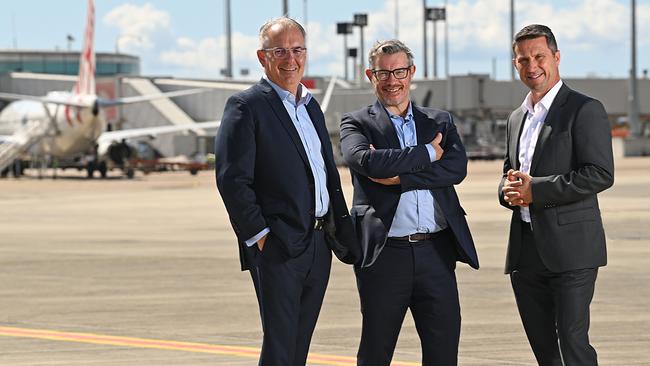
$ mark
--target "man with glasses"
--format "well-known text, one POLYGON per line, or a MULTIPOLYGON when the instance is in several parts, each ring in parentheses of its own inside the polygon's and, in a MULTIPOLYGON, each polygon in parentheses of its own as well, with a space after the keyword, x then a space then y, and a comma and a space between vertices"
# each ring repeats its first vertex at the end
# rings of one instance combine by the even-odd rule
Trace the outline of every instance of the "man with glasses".
POLYGON ((331 263, 331 248, 342 261, 353 264, 360 255, 352 224, 343 195, 323 114, 317 102, 307 88, 301 84, 306 57, 305 32, 302 26, 293 19, 283 17, 266 22, 259 31, 261 47, 256 54, 266 74, 259 83, 228 99, 215 143, 217 185, 238 240, 242 270, 250 270, 259 305, 264 335, 259 366, 296 366, 305 365, 310 343, 329 278, 331 263))
POLYGON ((456 365, 460 332, 460 311, 455 272, 456 261, 460 260, 478 269, 478 259, 469 229, 453 185, 460 183, 466 177, 467 157, 450 114, 445 111, 417 106, 410 98, 411 80, 416 69, 410 49, 397 39, 377 43, 369 52, 369 68, 365 73, 374 87, 377 100, 374 104, 344 116, 341 125, 341 146, 343 155, 351 170, 354 192, 352 213, 364 258, 355 268, 363 318, 361 341, 357 357, 359 366, 389 366, 406 311, 410 308, 421 341, 423 366, 456 365))

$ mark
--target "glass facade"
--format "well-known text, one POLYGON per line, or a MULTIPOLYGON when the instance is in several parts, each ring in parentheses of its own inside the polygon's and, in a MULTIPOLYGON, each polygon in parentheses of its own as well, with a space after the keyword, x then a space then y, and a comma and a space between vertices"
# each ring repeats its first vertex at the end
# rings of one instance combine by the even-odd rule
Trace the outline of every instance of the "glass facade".
MULTIPOLYGON (((47 52, 15 51, 0 51, 0 74, 11 72, 26 72, 71 75, 77 75, 79 68, 79 53, 69 52, 47 52)), ((140 75, 140 61, 138 57, 123 54, 101 53, 96 53, 96 74, 98 77, 107 76, 112 76, 120 74, 133 75, 140 75)))

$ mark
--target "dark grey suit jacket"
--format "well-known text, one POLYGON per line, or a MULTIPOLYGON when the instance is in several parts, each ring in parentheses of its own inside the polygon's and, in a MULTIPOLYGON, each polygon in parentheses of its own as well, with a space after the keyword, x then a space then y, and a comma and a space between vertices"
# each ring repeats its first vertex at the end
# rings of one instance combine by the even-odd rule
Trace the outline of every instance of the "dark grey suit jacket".
POLYGON ((465 218, 465 212, 461 206, 453 185, 460 183, 467 175, 467 156, 450 114, 445 111, 415 106, 412 108, 416 124, 417 146, 402 149, 392 122, 381 104, 377 101, 375 104, 354 112, 344 115, 341 125, 341 147, 344 159, 350 168, 354 187, 353 206, 351 212, 363 254, 362 266, 369 266, 374 262, 384 246, 402 193, 407 191, 425 189, 430 190, 441 209, 456 239, 458 259, 478 269, 479 264, 473 240, 465 218), (441 143, 444 153, 440 160, 431 163, 425 144, 431 142, 438 132, 442 132, 443 138, 441 143), (400 176, 401 185, 387 186, 373 182, 367 177, 380 178, 400 176), (370 143, 375 147, 374 151, 369 149, 370 143))
MULTIPOLYGON (((533 232, 541 260, 549 270, 556 272, 597 267, 606 265, 606 251, 605 238, 598 201, 596 194, 614 185, 614 167, 611 140, 611 128, 604 108, 599 101, 574 91, 564 83, 553 102, 541 129, 531 163, 532 189, 533 200, 530 209, 533 232)), ((507 147, 502 176, 498 191, 500 204, 513 210, 511 222, 505 272, 511 273, 518 261, 521 244, 521 222, 519 207, 511 207, 504 199, 501 190, 506 179, 506 172, 510 169, 519 169, 518 146, 525 115, 523 108, 518 108, 509 116, 507 131, 507 147)))
MULTIPOLYGON (((263 80, 250 88, 234 95, 228 99, 220 127, 215 140, 216 176, 217 185, 239 243, 242 271, 256 265, 257 248, 246 246, 245 241, 257 234, 266 227, 270 227, 271 233, 267 239, 268 245, 278 245, 287 257, 296 257, 303 252, 311 240, 315 218, 315 185, 307 156, 300 138, 280 98, 267 81, 263 80)), ((330 198, 326 229, 326 239, 338 258, 347 263, 355 263, 360 256, 352 224, 342 191, 323 114, 316 100, 312 99, 306 107, 319 137, 327 175, 327 187, 330 198)))

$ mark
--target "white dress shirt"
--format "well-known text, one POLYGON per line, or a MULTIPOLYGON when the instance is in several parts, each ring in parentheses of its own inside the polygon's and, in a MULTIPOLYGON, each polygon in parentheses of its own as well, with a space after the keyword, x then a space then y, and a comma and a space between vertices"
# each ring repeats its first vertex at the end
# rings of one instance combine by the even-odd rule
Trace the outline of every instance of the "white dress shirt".
MULTIPOLYGON (((551 106, 559 90, 564 83, 560 80, 552 87, 540 101, 533 106, 532 101, 532 95, 530 91, 526 97, 521 106, 526 115, 521 135, 519 141, 519 148, 518 157, 520 165, 519 170, 527 174, 530 174, 531 163, 538 139, 541 128, 551 106)), ((521 219, 526 222, 531 222, 530 211, 528 207, 521 207, 520 211, 521 219)))

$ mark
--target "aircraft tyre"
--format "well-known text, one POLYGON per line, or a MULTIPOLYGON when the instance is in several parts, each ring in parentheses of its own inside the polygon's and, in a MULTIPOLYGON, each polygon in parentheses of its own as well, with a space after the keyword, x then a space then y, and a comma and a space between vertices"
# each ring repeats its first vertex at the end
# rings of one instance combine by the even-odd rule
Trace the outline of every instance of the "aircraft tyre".
POLYGON ((106 178, 107 176, 107 166, 105 161, 100 161, 102 162, 99 162, 97 170, 100 172, 101 178, 106 178))
POLYGON ((96 168, 95 166, 95 162, 93 161, 89 161, 91 162, 88 162, 86 167, 87 173, 87 178, 92 180, 94 172, 96 168))

